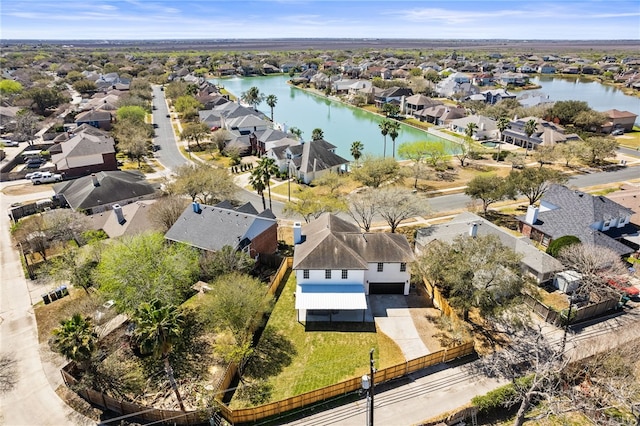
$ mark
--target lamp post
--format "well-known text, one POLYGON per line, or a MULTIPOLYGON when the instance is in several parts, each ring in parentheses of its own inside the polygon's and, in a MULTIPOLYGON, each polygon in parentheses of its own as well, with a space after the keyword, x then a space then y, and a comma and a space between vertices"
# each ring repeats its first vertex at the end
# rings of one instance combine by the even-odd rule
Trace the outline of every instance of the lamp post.
POLYGON ((374 375, 375 371, 374 364, 374 359, 373 357, 374 349, 371 349, 370 354, 370 375, 363 375, 361 379, 362 381, 362 388, 367 394, 367 426, 374 426, 374 375))
POLYGON ((291 171, 290 164, 291 160, 289 158, 287 162, 288 181, 288 200, 290 203, 291 199, 291 188, 290 186, 291 176, 290 169, 291 171))
POLYGON ((572 309, 573 305, 576 295, 572 293, 569 297, 569 305, 567 315, 561 346, 561 354, 565 355, 564 354, 566 343, 569 326, 570 326, 572 309))

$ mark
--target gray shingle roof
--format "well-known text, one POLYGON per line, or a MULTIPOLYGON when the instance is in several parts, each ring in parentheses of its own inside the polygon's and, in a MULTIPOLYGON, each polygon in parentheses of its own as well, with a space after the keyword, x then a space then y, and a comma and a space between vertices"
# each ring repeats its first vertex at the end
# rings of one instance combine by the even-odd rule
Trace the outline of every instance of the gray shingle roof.
MULTIPOLYGON (((610 248, 621 254, 631 253, 633 250, 603 233, 592 228, 593 225, 599 222, 632 215, 633 211, 603 196, 594 196, 575 190, 570 189, 562 185, 552 185, 542 198, 541 203, 554 205, 556 209, 538 212, 537 222, 531 226, 554 239, 569 235, 577 236, 584 244, 594 244, 610 248)), ((525 216, 518 216, 518 220, 525 222, 525 216)))
POLYGON ((132 171, 102 171, 94 174, 98 181, 98 186, 94 185, 92 176, 86 176, 74 180, 62 182, 53 186, 56 195, 62 195, 72 209, 76 210, 81 209, 86 210, 101 206, 114 204, 122 201, 140 197, 147 197, 151 195, 155 192, 155 188, 145 180, 145 176, 140 173, 132 171))
POLYGON ((255 208, 244 205, 237 209, 221 207, 228 204, 222 203, 216 206, 200 205, 200 213, 195 212, 192 205, 188 206, 179 218, 165 235, 166 239, 187 244, 204 250, 217 251, 228 245, 236 249, 241 248, 245 241, 250 241, 277 223, 270 211, 266 210, 260 214, 250 213, 251 209, 255 212, 255 208))
POLYGON ((331 144, 323 140, 308 141, 302 145, 302 155, 300 167, 300 171, 304 173, 309 173, 313 171, 320 171, 333 167, 349 163, 349 161, 329 150, 336 148, 331 144))
POLYGON ((523 256, 521 263, 534 271, 541 273, 548 273, 562 270, 563 268, 560 262, 551 256, 539 250, 525 237, 517 237, 511 234, 481 217, 469 212, 465 212, 458 215, 449 222, 442 224, 419 229, 416 236, 416 249, 421 250, 434 240, 450 243, 459 235, 469 235, 470 228, 474 223, 477 224, 477 235, 483 236, 488 235, 494 235, 498 237, 502 244, 523 256))
POLYGON ((293 269, 347 269, 351 270, 368 269, 368 264, 380 262, 389 263, 396 263, 409 262, 414 258, 410 246, 404 235, 387 233, 362 233, 356 225, 345 221, 330 213, 325 213, 318 219, 304 226, 302 230, 305 241, 295 246, 293 269))

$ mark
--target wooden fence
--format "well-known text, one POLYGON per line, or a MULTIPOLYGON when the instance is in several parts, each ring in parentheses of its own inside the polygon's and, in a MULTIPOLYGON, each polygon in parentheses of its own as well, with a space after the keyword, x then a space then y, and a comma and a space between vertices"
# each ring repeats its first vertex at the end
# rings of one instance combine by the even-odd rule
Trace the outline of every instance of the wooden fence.
POLYGON ((456 316, 454 311, 449 304, 446 299, 438 288, 430 284, 428 281, 424 280, 424 284, 427 292, 429 296, 433 302, 434 307, 439 309, 448 317, 456 316))
MULTIPOLYGON (((225 419, 233 424, 240 423, 253 422, 300 408, 338 396, 357 391, 361 388, 361 377, 359 376, 329 386, 279 401, 255 407, 232 410, 224 405, 220 406, 220 412, 225 419)), ((443 350, 399 364, 376 371, 375 376, 375 384, 386 382, 443 362, 448 362, 458 358, 472 354, 474 350, 474 342, 468 342, 459 346, 443 350)))
MULTIPOLYGON (((601 302, 589 304, 585 306, 572 308, 570 323, 576 323, 599 315, 615 308, 618 306, 619 301, 615 299, 609 299, 601 302)), ((562 326, 566 321, 565 316, 549 307, 530 295, 524 294, 524 303, 531 308, 534 312, 548 323, 557 326, 562 326)))
MULTIPOLYGON (((231 384, 237 372, 237 366, 232 364, 227 367, 224 375, 217 385, 219 405, 209 410, 191 411, 185 412, 152 408, 118 400, 91 389, 76 390, 78 394, 90 403, 123 415, 135 414, 137 418, 152 422, 191 425, 206 422, 216 411, 232 424, 251 422, 281 414, 338 396, 357 391, 361 388, 361 376, 356 377, 319 389, 279 401, 255 407, 233 410, 220 401, 221 397, 231 384)), ((376 371, 374 383, 378 384, 402 377, 425 368, 472 354, 474 350, 474 342, 468 342, 453 348, 446 349, 376 371)), ((275 294, 292 266, 293 258, 289 257, 283 260, 271 282, 267 292, 275 294)), ((78 382, 71 374, 74 364, 70 363, 61 370, 64 381, 70 388, 78 382)), ((442 297, 445 308, 452 312, 450 307, 442 297)))

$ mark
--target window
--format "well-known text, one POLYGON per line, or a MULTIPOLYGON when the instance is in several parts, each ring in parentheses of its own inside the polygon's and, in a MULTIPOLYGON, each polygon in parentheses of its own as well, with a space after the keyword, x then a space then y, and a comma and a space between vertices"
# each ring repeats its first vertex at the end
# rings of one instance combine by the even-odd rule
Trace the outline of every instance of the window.
POLYGON ((327 270, 329 269, 325 270, 325 279, 331 279, 331 270, 327 270))
POLYGON ((342 279, 347 279, 348 277, 348 270, 343 269, 342 272, 342 279))
POLYGON ((406 272, 406 263, 402 262, 404 263, 400 263, 400 272, 406 272))
POLYGON ((603 229, 606 230, 610 227, 611 222, 608 220, 604 222, 604 224, 603 229))
POLYGON ((309 270, 305 269, 304 271, 303 269, 303 278, 305 279, 309 279, 310 275, 309 270))
POLYGON ((381 262, 380 261, 377 265, 377 272, 383 272, 383 263, 381 262))

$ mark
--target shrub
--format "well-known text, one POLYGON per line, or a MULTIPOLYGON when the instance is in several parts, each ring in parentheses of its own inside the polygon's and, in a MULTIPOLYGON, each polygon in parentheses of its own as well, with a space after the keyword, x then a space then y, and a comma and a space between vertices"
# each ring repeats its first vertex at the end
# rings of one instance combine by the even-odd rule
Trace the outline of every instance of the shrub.
POLYGON ((484 395, 480 395, 472 398, 472 404, 479 409, 480 412, 487 414, 494 412, 503 412, 505 408, 509 408, 521 401, 516 388, 529 388, 534 376, 527 376, 515 380, 515 384, 513 383, 508 384, 493 390, 484 395))
POLYGON ((560 252, 563 248, 568 246, 574 244, 580 243, 580 239, 578 237, 571 235, 567 235, 552 241, 547 248, 546 253, 556 258, 560 252))

